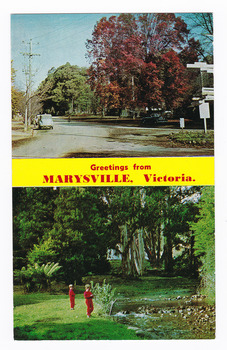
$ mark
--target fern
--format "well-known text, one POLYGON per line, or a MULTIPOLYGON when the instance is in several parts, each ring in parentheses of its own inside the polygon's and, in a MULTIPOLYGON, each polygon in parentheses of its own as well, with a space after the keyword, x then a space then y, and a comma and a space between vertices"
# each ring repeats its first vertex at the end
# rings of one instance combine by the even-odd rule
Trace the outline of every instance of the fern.
POLYGON ((55 273, 62 267, 57 263, 52 262, 48 262, 46 265, 42 263, 41 267, 37 262, 33 265, 28 265, 27 270, 24 266, 19 273, 17 273, 17 277, 19 277, 22 284, 23 284, 25 291, 30 292, 28 291, 46 289, 50 288, 51 284, 51 282, 54 278, 55 273))

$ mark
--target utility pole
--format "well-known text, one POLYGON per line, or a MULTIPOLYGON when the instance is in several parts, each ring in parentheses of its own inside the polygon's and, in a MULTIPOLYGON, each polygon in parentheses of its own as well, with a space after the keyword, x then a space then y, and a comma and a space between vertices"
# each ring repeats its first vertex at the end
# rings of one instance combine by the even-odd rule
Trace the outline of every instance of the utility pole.
POLYGON ((27 131, 28 123, 28 119, 30 122, 31 112, 31 100, 32 94, 31 90, 32 80, 32 60, 33 56, 40 56, 40 54, 33 53, 32 50, 32 39, 30 39, 28 43, 27 43, 29 47, 29 52, 22 52, 23 56, 27 56, 28 58, 28 71, 25 71, 25 74, 28 75, 28 82, 26 78, 26 96, 25 115, 25 131, 27 131))

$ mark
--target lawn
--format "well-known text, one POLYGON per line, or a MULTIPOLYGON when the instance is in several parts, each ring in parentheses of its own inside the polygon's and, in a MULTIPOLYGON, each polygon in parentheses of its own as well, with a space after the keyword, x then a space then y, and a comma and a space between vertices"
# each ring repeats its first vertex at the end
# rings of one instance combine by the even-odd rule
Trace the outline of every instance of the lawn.
POLYGON ((206 300, 202 299, 201 304, 195 302, 194 306, 190 306, 190 298, 197 293, 198 284, 197 280, 179 276, 170 277, 157 274, 153 272, 137 279, 125 279, 117 275, 89 275, 82 279, 83 285, 76 285, 75 310, 71 310, 68 294, 68 286, 63 283, 56 282, 52 284, 52 292, 24 294, 22 286, 14 286, 14 340, 128 340, 151 339, 213 339, 215 335, 215 309, 206 304, 206 300), (98 283, 102 284, 104 280, 116 289, 115 302, 112 309, 112 317, 102 317, 97 302, 94 298, 94 311, 91 318, 87 318, 85 301, 83 296, 84 284, 93 281, 94 285, 98 283))
POLYGON ((14 294, 14 336, 15 340, 102 340, 109 340, 138 339, 134 332, 123 325, 118 324, 111 319, 102 317, 94 310, 91 318, 87 318, 86 313, 86 306, 84 300, 83 295, 76 295, 76 303, 75 310, 70 310, 69 297, 62 295, 51 295, 46 293, 20 294, 14 294))

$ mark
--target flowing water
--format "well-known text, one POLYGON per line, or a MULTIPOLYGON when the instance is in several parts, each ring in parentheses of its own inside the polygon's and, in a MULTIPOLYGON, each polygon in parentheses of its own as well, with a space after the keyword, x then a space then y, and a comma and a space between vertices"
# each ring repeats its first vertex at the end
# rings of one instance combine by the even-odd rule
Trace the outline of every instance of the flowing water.
POLYGON ((116 300, 112 310, 112 316, 116 321, 127 325, 129 329, 134 330, 137 335, 143 339, 210 339, 214 338, 215 332, 215 325, 214 310, 206 306, 205 301, 201 298, 179 297, 172 300, 170 299, 154 299, 154 300, 146 298, 138 299, 123 299, 116 300))

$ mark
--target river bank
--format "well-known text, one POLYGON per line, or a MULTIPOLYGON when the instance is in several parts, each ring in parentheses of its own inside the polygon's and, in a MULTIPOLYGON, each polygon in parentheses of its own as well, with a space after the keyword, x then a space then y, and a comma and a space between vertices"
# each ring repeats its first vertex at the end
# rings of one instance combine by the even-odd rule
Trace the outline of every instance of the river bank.
POLYGON ((143 302, 138 300, 134 305, 118 305, 118 308, 124 309, 124 311, 117 311, 113 316, 118 322, 127 325, 129 329, 133 329, 137 335, 146 339, 215 339, 215 307, 207 304, 205 296, 193 295, 195 296, 172 299, 148 301, 143 302))
MULTIPOLYGON (((95 308, 92 320, 95 331, 91 328, 92 335, 88 330, 82 339, 135 339, 181 339, 215 339, 215 306, 207 303, 206 297, 198 294, 198 280, 180 277, 145 276, 135 280, 124 279, 116 276, 88 276, 83 279, 83 284, 88 282, 101 283, 104 279, 116 290, 115 301, 111 310, 111 315, 104 317, 100 313, 94 298, 94 304, 95 308), (105 320, 106 329, 100 330, 98 324, 105 320), (115 328, 121 333, 116 332, 113 338, 112 335, 115 328), (117 327, 122 324, 122 329, 117 327)), ((20 287, 15 286, 15 300, 14 319, 18 337, 28 337, 33 325, 38 338, 39 331, 45 329, 44 339, 48 339, 48 326, 52 329, 55 324, 62 334, 55 333, 56 339, 68 339, 67 335, 63 335, 63 325, 66 321, 68 310, 67 286, 63 284, 54 284, 50 293, 35 293, 24 295, 20 287), (28 319, 27 313, 33 313, 33 317, 28 319), (55 309, 51 309, 51 305, 55 305, 55 309), (34 311, 33 304, 37 304, 34 311)), ((76 293, 76 305, 75 312, 69 316, 71 325, 85 322, 85 306, 83 298, 84 285, 77 285, 75 289, 76 293)), ((80 339, 81 334, 75 333, 73 339, 80 339)))

